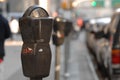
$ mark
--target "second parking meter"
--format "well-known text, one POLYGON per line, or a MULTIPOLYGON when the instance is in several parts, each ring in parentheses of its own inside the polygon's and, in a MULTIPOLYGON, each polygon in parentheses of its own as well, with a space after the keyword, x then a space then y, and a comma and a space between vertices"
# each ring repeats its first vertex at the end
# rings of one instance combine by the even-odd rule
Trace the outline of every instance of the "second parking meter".
POLYGON ((65 28, 65 24, 66 20, 60 17, 56 17, 54 20, 54 24, 53 28, 54 32, 53 37, 53 44, 57 46, 59 46, 63 44, 65 36, 64 32, 65 28))
POLYGON ((27 77, 29 77, 34 80, 34 79, 43 77, 47 77, 48 76, 50 71, 51 57, 51 52, 49 44, 50 39, 52 30, 53 23, 53 19, 49 17, 48 13, 42 8, 36 5, 34 6, 32 6, 27 9, 23 16, 19 20, 20 29, 23 42, 22 50, 21 53, 21 57, 23 70, 23 74, 27 77))
POLYGON ((64 33, 66 37, 69 35, 73 28, 73 26, 72 22, 67 20, 65 24, 65 26, 64 33))

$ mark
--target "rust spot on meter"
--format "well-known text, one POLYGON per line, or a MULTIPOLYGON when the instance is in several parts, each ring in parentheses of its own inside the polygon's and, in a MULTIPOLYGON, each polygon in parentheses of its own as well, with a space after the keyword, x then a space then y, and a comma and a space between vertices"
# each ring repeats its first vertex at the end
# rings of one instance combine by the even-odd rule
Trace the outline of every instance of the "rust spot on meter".
POLYGON ((23 49, 22 53, 23 51, 23 54, 32 54, 33 50, 33 49, 28 47, 24 49, 23 49))

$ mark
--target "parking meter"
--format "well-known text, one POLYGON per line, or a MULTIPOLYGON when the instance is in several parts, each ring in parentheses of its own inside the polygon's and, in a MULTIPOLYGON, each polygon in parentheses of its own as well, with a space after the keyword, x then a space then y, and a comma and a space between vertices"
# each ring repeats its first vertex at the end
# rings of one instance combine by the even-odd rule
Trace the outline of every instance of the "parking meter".
POLYGON ((53 23, 53 19, 49 17, 48 13, 44 9, 40 7, 35 5, 36 6, 32 6, 27 9, 23 16, 19 20, 19 24, 22 38, 23 42, 22 50, 21 53, 21 57, 22 63, 23 73, 26 77, 30 77, 32 79, 37 78, 46 77, 48 76, 50 71, 51 57, 51 52, 49 44, 50 39, 52 30, 53 23))
POLYGON ((65 35, 64 32, 65 28, 65 24, 66 20, 60 17, 56 17, 54 21, 54 24, 53 28, 54 32, 53 37, 53 44, 57 46, 59 46, 63 44, 65 35))
POLYGON ((72 22, 67 20, 65 23, 65 26, 64 33, 66 37, 69 35, 73 28, 73 26, 72 22))

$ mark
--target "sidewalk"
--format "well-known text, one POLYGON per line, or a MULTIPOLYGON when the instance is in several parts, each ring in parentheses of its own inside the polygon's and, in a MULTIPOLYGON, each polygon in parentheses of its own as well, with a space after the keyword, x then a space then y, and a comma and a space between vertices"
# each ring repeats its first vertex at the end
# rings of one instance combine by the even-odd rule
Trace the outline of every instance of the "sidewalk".
MULTIPOLYGON (((68 61, 68 65, 67 70, 69 74, 69 76, 65 79, 62 80, 99 80, 94 69, 94 67, 91 61, 91 59, 88 53, 87 46, 86 48, 85 41, 85 32, 83 32, 85 31, 81 32, 78 38, 79 39, 73 40, 71 40, 70 43, 70 52, 69 56, 70 56, 68 61)), ((64 57, 64 54, 62 54, 62 57, 64 57)), ((64 64, 65 60, 64 62, 64 59, 62 63, 64 64)))

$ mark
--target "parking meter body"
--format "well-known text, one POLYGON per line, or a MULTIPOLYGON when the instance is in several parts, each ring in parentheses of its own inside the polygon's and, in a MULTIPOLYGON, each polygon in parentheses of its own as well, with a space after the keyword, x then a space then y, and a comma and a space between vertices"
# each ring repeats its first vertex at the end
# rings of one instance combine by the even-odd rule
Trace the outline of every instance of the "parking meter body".
POLYGON ((65 26, 65 21, 62 19, 58 17, 56 19, 55 17, 53 29, 54 30, 53 39, 53 44, 57 46, 59 46, 63 44, 64 42, 64 36, 65 38, 64 34, 65 26))
POLYGON ((51 57, 51 51, 49 43, 52 30, 53 23, 53 19, 48 17, 34 18, 35 17, 26 16, 21 18, 20 18, 19 22, 21 34, 22 36, 23 44, 21 54, 22 65, 23 69, 23 73, 26 77, 35 78, 42 77, 46 77, 48 76, 50 71, 51 57))

